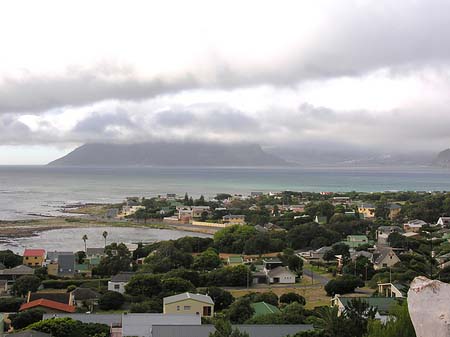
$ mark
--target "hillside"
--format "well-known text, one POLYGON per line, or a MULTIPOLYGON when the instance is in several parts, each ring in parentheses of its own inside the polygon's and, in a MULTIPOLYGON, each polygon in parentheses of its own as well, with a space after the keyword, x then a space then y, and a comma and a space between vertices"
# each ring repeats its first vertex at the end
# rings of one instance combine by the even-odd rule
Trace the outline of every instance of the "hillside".
POLYGON ((450 167, 450 149, 446 149, 446 150, 440 152, 434 160, 433 163, 433 165, 443 167, 450 167))
POLYGON ((259 145, 251 144, 232 144, 228 145, 220 144, 192 143, 167 143, 160 142, 156 143, 120 144, 103 144, 99 143, 82 145, 63 157, 49 163, 50 166, 239 166, 243 167, 260 166, 289 166, 289 163, 276 156, 263 151, 259 145))

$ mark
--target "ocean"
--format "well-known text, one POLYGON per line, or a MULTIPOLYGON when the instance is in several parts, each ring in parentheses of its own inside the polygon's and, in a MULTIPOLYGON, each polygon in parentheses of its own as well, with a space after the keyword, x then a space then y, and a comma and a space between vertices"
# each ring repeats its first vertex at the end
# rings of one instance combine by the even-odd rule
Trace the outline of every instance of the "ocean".
POLYGON ((154 167, 140 168, 73 168, 38 166, 0 166, 0 220, 10 220, 35 218, 31 213, 50 215, 58 215, 62 206, 71 204, 88 202, 103 203, 121 202, 126 196, 142 196, 149 197, 174 193, 182 195, 186 192, 196 197, 202 194, 209 198, 220 192, 231 193, 248 194, 252 191, 261 191, 265 192, 286 190, 301 191, 362 191, 366 192, 402 190, 421 191, 450 191, 450 170, 434 168, 270 168, 158 168, 154 167))

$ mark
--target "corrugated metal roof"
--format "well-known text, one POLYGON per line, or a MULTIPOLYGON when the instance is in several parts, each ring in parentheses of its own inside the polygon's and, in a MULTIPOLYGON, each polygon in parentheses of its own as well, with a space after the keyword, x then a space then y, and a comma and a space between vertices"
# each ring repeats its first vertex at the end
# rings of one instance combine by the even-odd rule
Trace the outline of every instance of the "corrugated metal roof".
POLYGON ((214 305, 214 303, 210 296, 201 294, 195 294, 186 292, 186 293, 179 294, 163 298, 163 303, 166 304, 178 302, 184 300, 190 299, 205 303, 211 304, 214 305))
POLYGON ((86 323, 96 323, 105 324, 111 326, 112 324, 117 325, 121 324, 122 320, 122 314, 87 314, 81 313, 69 314, 60 313, 56 314, 44 314, 42 319, 60 318, 64 318, 66 317, 86 323))
MULTIPOLYGON (((312 325, 235 325, 232 327, 242 332, 247 332, 250 337, 284 337, 288 335, 293 335, 301 331, 306 331, 314 329, 312 325)), ((153 325, 152 333, 152 337, 209 337, 209 334, 215 331, 214 325, 185 326, 187 325, 153 325)))
POLYGON ((154 325, 181 325, 185 326, 196 325, 201 326, 201 319, 200 315, 167 314, 123 314, 122 319, 123 337, 131 336, 146 337, 153 337, 152 333, 154 325))

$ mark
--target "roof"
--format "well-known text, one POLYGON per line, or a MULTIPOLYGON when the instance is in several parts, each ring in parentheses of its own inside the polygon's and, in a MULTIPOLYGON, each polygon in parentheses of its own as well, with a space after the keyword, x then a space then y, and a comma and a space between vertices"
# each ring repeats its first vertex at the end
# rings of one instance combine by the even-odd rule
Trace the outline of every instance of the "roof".
POLYGON ((28 302, 30 302, 41 299, 45 299, 64 304, 69 304, 70 302, 70 293, 64 292, 35 292, 30 294, 28 302))
POLYGON ((286 267, 280 266, 269 271, 268 274, 269 277, 275 277, 281 275, 285 273, 288 273, 294 276, 294 277, 297 276, 286 267))
POLYGON ((132 272, 121 272, 117 274, 113 276, 112 275, 111 282, 129 282, 133 276, 135 276, 136 273, 132 272))
POLYGON ((75 300, 85 300, 96 299, 100 297, 100 294, 93 290, 89 288, 77 288, 73 291, 72 292, 72 296, 73 294, 75 300))
POLYGON ((29 309, 31 309, 37 307, 45 307, 50 309, 54 309, 59 311, 68 312, 74 312, 76 311, 76 307, 66 304, 61 303, 46 299, 42 298, 28 303, 22 304, 19 310, 19 311, 23 311, 29 309))
POLYGON ((275 257, 270 258, 270 257, 268 258, 263 258, 263 262, 266 263, 282 263, 282 262, 279 258, 275 257))
POLYGON ((56 314, 52 313, 52 314, 43 314, 43 320, 50 319, 55 317, 60 318, 66 318, 66 317, 86 323, 94 323, 105 324, 110 326, 113 325, 117 325, 121 324, 122 320, 122 314, 96 314, 74 313, 73 314, 67 313, 60 313, 56 314))
MULTIPOLYGON (((312 330, 315 328, 311 325, 302 324, 294 325, 295 324, 289 325, 280 324, 274 325, 270 324, 264 325, 254 324, 256 325, 232 325, 233 329, 248 333, 249 337, 284 337, 288 335, 294 335, 298 332, 312 330)), ((215 331, 214 325, 204 324, 202 325, 153 325, 152 330, 152 337, 209 337, 209 335, 215 331)))
POLYGON ((25 249, 23 255, 24 257, 29 256, 27 257, 36 256, 45 256, 46 251, 44 250, 46 249, 25 249))
POLYGON ((375 207, 376 206, 370 203, 361 203, 363 204, 359 205, 359 208, 374 209, 375 207))
POLYGON ((389 202, 388 207, 390 210, 397 209, 401 209, 401 206, 395 203, 390 203, 389 202))
POLYGON ((214 303, 210 296, 201 294, 195 294, 187 292, 185 293, 179 294, 167 297, 166 296, 163 300, 164 305, 181 301, 185 300, 190 299, 197 301, 214 305, 214 303))
POLYGON ((385 248, 381 248, 374 252, 374 264, 380 264, 388 255, 393 254, 392 256, 396 256, 396 255, 392 248, 388 247, 383 247, 385 248))
POLYGON ((54 261, 58 260, 59 255, 72 255, 75 253, 71 252, 67 252, 51 251, 52 252, 47 252, 46 257, 47 260, 51 260, 54 261))
POLYGON ((53 335, 42 332, 33 330, 26 330, 28 331, 23 331, 15 333, 7 334, 6 333, 6 337, 53 337, 51 336, 53 335))
POLYGON ((73 274, 74 272, 75 261, 75 257, 73 253, 68 253, 70 254, 62 254, 58 256, 58 262, 59 274, 73 274))
POLYGON ((152 333, 153 325, 180 325, 187 326, 192 325, 197 326, 201 326, 201 319, 200 315, 168 314, 161 314, 123 314, 122 319, 123 337, 137 336, 142 337, 155 337, 154 333, 152 333))
POLYGON ((397 226, 379 226, 377 229, 377 231, 385 233, 389 233, 394 231, 399 232, 404 232, 402 228, 397 226))
POLYGON ((255 311, 254 316, 266 315, 267 314, 281 313, 280 309, 279 309, 275 306, 267 303, 265 302, 255 302, 257 303, 252 303, 251 306, 254 310, 255 311))
POLYGON ((392 306, 399 300, 393 297, 339 297, 340 302, 346 307, 351 300, 355 299, 359 299, 367 303, 372 307, 376 307, 379 313, 382 314, 388 313, 392 306))
POLYGON ((0 270, 0 275, 33 275, 35 271, 33 268, 23 265, 18 265, 20 266, 12 267, 14 268, 0 270))
POLYGON ((103 255, 104 253, 104 248, 87 248, 86 250, 86 254, 87 256, 96 255, 103 255))
POLYGON ((231 263, 241 263, 243 262, 243 258, 240 256, 232 256, 228 257, 228 262, 231 263))

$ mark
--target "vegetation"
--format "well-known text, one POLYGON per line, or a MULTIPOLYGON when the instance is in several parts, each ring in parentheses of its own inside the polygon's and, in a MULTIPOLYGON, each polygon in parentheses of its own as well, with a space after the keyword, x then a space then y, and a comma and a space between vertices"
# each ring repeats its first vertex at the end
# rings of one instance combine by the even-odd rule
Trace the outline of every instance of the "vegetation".
POLYGON ((45 320, 29 325, 28 328, 34 330, 50 334, 54 337, 78 337, 82 336, 89 337, 108 337, 110 334, 110 328, 108 325, 93 323, 83 323, 79 321, 74 320, 70 318, 55 318, 51 319, 45 320))

